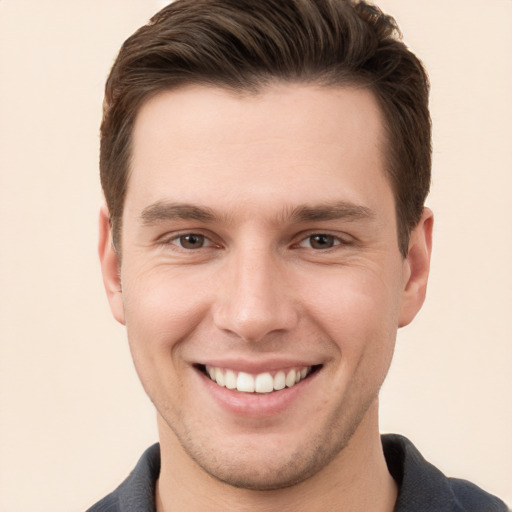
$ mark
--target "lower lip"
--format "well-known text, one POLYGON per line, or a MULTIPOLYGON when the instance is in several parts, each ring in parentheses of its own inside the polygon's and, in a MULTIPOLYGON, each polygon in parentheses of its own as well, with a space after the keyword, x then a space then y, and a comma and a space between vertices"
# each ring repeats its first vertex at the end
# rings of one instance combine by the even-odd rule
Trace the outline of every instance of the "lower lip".
POLYGON ((291 387, 281 390, 263 394, 259 393, 245 393, 219 386, 208 377, 198 370, 199 375, 208 392, 212 395, 214 399, 223 409, 240 416, 253 417, 259 417, 272 416, 280 413, 292 406, 299 396, 306 392, 321 370, 316 371, 303 380, 291 387))

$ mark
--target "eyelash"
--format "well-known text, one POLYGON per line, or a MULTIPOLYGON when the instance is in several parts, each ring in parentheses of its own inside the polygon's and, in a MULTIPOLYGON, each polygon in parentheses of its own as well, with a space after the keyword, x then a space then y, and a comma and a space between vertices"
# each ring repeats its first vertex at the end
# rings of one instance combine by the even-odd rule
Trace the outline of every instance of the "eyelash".
MULTIPOLYGON (((294 243, 292 247, 299 248, 312 249, 319 252, 324 252, 339 246, 349 246, 353 244, 353 240, 347 240, 339 236, 331 234, 327 232, 313 232, 301 238, 298 243, 294 243), (315 237, 327 239, 327 245, 331 245, 328 247, 313 247, 311 243, 315 237), (303 244, 308 244, 307 246, 303 244)), ((162 245, 175 245, 180 249, 186 251, 195 251, 212 247, 220 247, 220 245, 215 243, 208 236, 198 232, 184 232, 162 241, 162 245), (184 239, 188 237, 196 237, 207 243, 195 248, 183 247, 184 239)))
POLYGON ((217 245, 207 236, 199 232, 184 232, 163 241, 163 245, 175 245, 181 249, 188 251, 196 251, 200 249, 212 247, 217 245), (183 246, 183 239, 188 237, 196 237, 202 239, 206 244, 196 248, 188 248, 183 246))
POLYGON ((334 248, 338 246, 345 246, 351 244, 347 241, 338 236, 329 233, 321 232, 312 233, 304 238, 298 243, 298 247, 309 248, 314 249, 320 251, 326 251, 334 248), (318 239, 324 239, 323 243, 327 242, 328 247, 314 247, 313 244, 314 244, 313 239, 317 238, 317 242, 319 241, 318 239), (303 244, 309 244, 306 246, 303 244))

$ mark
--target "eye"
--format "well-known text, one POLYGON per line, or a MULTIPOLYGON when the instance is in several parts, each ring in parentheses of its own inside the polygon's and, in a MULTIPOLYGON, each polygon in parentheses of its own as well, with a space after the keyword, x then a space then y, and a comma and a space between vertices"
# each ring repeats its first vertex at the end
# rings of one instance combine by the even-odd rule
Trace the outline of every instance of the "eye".
POLYGON ((339 239, 335 236, 323 233, 317 233, 309 236, 300 242, 299 246, 318 250, 322 250, 329 249, 341 243, 339 239))
POLYGON ((191 250, 198 249, 202 248, 209 245, 209 241, 204 235, 193 233, 187 233, 174 238, 171 242, 185 249, 191 250))

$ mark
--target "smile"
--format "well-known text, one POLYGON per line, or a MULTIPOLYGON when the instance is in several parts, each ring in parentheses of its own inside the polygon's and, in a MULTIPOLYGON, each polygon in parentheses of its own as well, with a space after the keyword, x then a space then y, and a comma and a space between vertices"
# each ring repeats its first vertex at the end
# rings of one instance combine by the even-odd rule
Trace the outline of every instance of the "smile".
POLYGON ((292 387, 308 377, 317 367, 310 366, 272 372, 265 372, 254 375, 244 372, 239 372, 229 369, 214 367, 207 365, 203 367, 204 372, 212 381, 217 383, 221 387, 246 393, 257 393, 264 394, 292 387))

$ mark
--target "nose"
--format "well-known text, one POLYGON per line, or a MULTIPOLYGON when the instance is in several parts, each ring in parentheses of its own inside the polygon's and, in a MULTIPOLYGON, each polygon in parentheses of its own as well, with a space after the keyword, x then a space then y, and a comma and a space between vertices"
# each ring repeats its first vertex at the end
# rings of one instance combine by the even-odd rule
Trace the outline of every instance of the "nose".
POLYGON ((228 271, 222 274, 222 282, 217 294, 218 300, 214 309, 214 322, 219 329, 232 334, 248 342, 258 342, 275 333, 290 331, 297 325, 299 317, 297 306, 293 299, 293 293, 287 270, 284 262, 278 261, 276 256, 269 254, 262 254, 263 251, 245 251, 244 253, 234 254, 227 265, 228 271))

